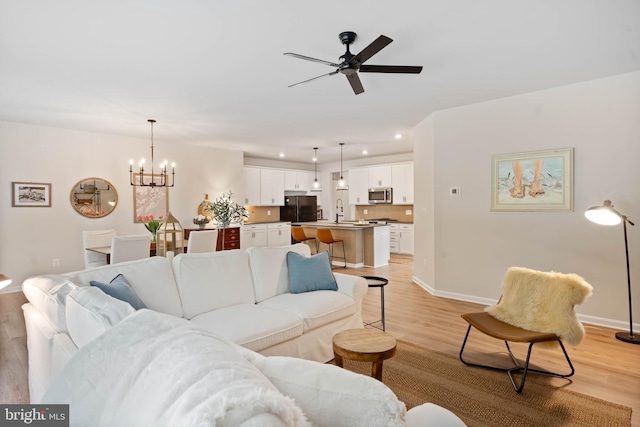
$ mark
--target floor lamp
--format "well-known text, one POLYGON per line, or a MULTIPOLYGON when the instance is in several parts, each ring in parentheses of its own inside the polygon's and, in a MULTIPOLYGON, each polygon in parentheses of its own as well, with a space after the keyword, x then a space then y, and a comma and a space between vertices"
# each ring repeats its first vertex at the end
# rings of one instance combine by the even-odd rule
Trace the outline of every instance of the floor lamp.
POLYGON ((591 221, 601 225, 616 225, 622 222, 623 224, 625 248, 628 289, 629 317, 629 332, 619 332, 615 334, 616 338, 622 341, 635 344, 640 344, 640 336, 634 335, 633 329, 632 310, 631 283, 630 279, 629 258, 627 236, 627 223, 634 227, 634 223, 625 216, 613 208, 613 205, 610 200, 605 200, 602 206, 598 206, 590 208, 585 212, 585 216, 591 221))

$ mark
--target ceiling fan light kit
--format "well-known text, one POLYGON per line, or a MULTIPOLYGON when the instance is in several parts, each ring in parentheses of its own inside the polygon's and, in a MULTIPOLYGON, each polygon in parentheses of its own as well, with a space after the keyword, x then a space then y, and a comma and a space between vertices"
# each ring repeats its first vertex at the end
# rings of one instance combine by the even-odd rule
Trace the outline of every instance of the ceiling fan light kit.
POLYGON ((369 65, 364 63, 394 40, 384 35, 380 36, 356 55, 351 54, 349 47, 357 37, 357 33, 350 31, 346 31, 339 34, 339 39, 346 47, 346 52, 339 58, 341 62, 336 63, 289 52, 283 54, 285 55, 309 61, 316 62, 336 68, 335 71, 293 84, 288 87, 292 87, 324 77, 340 73, 345 75, 352 89, 356 95, 365 92, 359 77, 359 72, 382 73, 419 74, 422 70, 422 66, 369 65))

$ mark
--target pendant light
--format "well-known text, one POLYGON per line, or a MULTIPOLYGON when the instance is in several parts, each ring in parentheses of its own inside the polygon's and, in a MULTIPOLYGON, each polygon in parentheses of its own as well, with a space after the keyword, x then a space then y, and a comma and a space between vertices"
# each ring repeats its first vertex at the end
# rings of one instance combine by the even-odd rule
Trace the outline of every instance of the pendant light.
POLYGON ((314 168, 315 176, 314 181, 312 184, 311 192, 320 192, 322 191, 320 183, 317 178, 317 152, 318 148, 314 146, 314 158, 313 156, 314 168))
POLYGON ((156 179, 157 175, 154 172, 154 152, 153 129, 153 124, 157 121, 153 119, 147 119, 151 126, 151 168, 150 181, 145 183, 144 176, 144 166, 145 160, 141 159, 139 166, 139 181, 134 181, 133 164, 133 160, 130 160, 130 183, 132 186, 149 187, 173 187, 175 179, 175 163, 171 163, 172 169, 172 181, 170 186, 168 182, 168 174, 167 169, 168 163, 166 160, 160 164, 160 176, 157 182, 156 179))
POLYGON ((343 174, 343 149, 344 143, 339 143, 340 147, 340 178, 337 185, 336 190, 348 190, 349 188, 347 183, 344 179, 343 174))

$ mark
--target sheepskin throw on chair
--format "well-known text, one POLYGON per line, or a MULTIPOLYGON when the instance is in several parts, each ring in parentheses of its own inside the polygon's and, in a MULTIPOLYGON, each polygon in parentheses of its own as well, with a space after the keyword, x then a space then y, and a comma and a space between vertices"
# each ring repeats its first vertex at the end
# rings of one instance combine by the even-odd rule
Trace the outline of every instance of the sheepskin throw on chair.
POLYGON ((592 286, 577 274, 566 274, 554 272, 544 272, 518 267, 512 267, 507 270, 504 280, 502 297, 497 305, 488 307, 484 310, 498 320, 530 331, 555 334, 562 340, 571 345, 577 345, 582 341, 585 332, 583 327, 576 317, 573 308, 577 304, 583 303, 592 292, 592 286))

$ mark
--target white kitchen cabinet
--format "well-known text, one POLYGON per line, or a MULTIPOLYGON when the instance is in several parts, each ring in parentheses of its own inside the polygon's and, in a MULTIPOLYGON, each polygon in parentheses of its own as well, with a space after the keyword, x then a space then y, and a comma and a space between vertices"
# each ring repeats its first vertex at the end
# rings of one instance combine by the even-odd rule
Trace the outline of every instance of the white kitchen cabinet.
POLYGON ((255 168, 245 167, 243 173, 244 171, 244 195, 245 193, 244 205, 255 206, 261 204, 260 189, 260 168, 255 168))
POLYGON ((414 255, 414 231, 413 224, 399 224, 399 252, 397 253, 403 254, 414 255))
POLYGON ((251 247, 267 247, 267 228, 266 224, 243 224, 242 229, 241 248, 244 249, 251 247))
POLYGON ((310 191, 310 187, 313 180, 313 173, 304 171, 284 170, 284 189, 287 191, 304 191, 305 193, 310 191))
POLYGON ((413 224, 390 224, 390 252, 393 253, 410 255, 414 255, 414 239, 413 224))
POLYGON ((389 225, 390 233, 390 252, 393 253, 399 253, 399 225, 397 224, 391 224, 389 225))
POLYGON ((393 205, 405 205, 414 203, 414 170, 413 163, 392 165, 392 177, 393 199, 393 205))
POLYGON ((275 169, 260 169, 260 204, 264 206, 284 206, 284 171, 275 169))
POLYGON ((392 173, 391 166, 387 165, 385 166, 374 166, 368 168, 368 187, 376 188, 379 187, 392 187, 392 173))
POLYGON ((272 224, 267 224, 267 246, 286 246, 291 245, 291 225, 288 223, 274 223, 272 224))
POLYGON ((360 168, 356 169, 350 169, 348 177, 349 191, 349 204, 354 205, 364 205, 368 204, 369 173, 368 168, 360 168))

